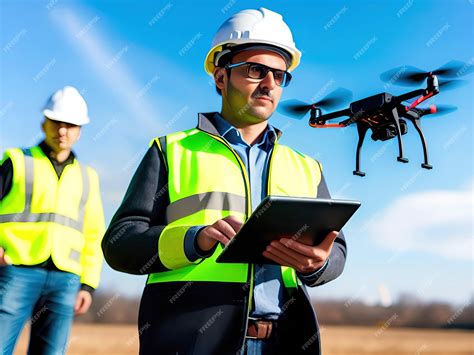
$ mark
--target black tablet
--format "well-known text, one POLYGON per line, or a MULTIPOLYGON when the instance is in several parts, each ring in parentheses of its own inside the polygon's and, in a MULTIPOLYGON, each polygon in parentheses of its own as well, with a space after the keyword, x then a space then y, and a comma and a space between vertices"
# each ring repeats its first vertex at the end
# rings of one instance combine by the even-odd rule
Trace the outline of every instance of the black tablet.
POLYGON ((262 254, 266 247, 272 240, 279 239, 284 235, 294 240, 298 240, 307 244, 318 245, 331 230, 340 231, 346 223, 360 206, 360 202, 353 200, 340 200, 279 196, 267 196, 259 205, 235 236, 223 250, 216 260, 219 263, 266 263, 270 264, 275 262, 265 258, 262 254))

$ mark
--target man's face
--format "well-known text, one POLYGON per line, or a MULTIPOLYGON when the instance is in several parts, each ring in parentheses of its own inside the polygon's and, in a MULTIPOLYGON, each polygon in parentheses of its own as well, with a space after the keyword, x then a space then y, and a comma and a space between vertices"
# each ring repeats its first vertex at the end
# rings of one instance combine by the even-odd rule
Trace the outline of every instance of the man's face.
POLYGON ((57 153, 63 150, 71 150, 73 145, 77 142, 80 137, 81 127, 73 124, 56 121, 46 118, 42 124, 42 129, 45 134, 45 140, 49 147, 56 153, 57 153))
MULTIPOLYGON (((228 77, 225 69, 221 68, 217 69, 216 75, 223 75, 223 82, 220 87, 216 81, 216 85, 222 90, 223 104, 231 110, 233 117, 245 124, 255 124, 266 120, 272 115, 276 108, 280 99, 282 92, 282 88, 276 84, 272 72, 268 72, 265 78, 261 79, 252 79, 247 76, 248 65, 232 68, 230 78, 228 77)), ((281 56, 271 51, 259 50, 249 50, 237 54, 232 59, 231 64, 243 62, 252 62, 262 64, 275 69, 286 70, 286 62, 281 56)))

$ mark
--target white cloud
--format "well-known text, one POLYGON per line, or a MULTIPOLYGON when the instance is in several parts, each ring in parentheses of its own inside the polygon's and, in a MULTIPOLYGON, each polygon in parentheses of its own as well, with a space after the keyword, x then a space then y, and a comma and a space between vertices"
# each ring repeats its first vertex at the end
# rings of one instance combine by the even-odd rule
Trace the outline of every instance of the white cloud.
POLYGON ((454 259, 469 260, 473 259, 473 193, 474 181, 461 190, 444 190, 421 192, 401 197, 374 217, 367 226, 368 235, 377 243, 388 249, 399 251, 411 251, 435 254, 447 259, 454 259))

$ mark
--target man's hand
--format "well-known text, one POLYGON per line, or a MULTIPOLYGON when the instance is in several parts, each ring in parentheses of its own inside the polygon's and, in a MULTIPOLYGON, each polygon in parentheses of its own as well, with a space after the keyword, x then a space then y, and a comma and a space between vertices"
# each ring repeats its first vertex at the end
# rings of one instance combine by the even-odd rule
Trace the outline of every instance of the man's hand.
POLYGON ((290 238, 285 237, 280 239, 279 241, 273 240, 263 253, 263 256, 281 265, 293 267, 293 268, 302 273, 311 273, 317 270, 323 266, 330 254, 333 246, 334 241, 338 235, 338 231, 331 231, 319 245, 315 246, 308 245, 301 242, 310 237, 304 235, 298 238, 300 241, 290 238))
POLYGON ((90 293, 90 292, 84 290, 80 290, 76 298, 76 302, 74 308, 75 315, 81 315, 86 313, 90 307, 90 306, 92 302, 92 297, 90 293))
POLYGON ((0 267, 3 266, 12 265, 12 260, 6 255, 5 251, 1 246, 0 248, 0 267))
POLYGON ((242 227, 243 223, 233 216, 229 216, 225 218, 220 220, 202 229, 199 233, 197 237, 197 243, 199 247, 202 251, 208 251, 213 248, 216 243, 220 242, 225 245, 233 238, 240 229, 242 227))

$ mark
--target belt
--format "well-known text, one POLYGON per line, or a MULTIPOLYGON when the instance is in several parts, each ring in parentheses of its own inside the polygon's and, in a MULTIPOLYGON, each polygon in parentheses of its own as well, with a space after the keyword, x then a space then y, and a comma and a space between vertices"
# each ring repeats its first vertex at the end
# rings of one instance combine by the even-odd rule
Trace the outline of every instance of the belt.
POLYGON ((272 333, 277 327, 277 322, 270 320, 265 320, 253 319, 249 318, 247 328, 247 338, 254 339, 269 339, 272 333))

